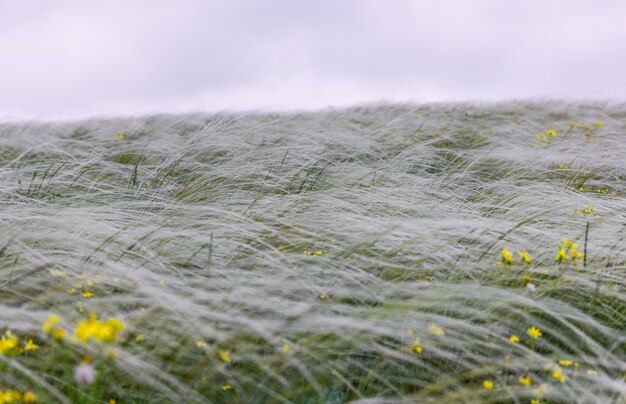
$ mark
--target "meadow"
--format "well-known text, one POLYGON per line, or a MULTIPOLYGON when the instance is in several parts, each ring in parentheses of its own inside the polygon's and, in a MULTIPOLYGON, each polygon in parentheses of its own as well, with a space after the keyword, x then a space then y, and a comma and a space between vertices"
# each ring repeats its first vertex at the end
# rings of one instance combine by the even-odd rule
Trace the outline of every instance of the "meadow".
POLYGON ((484 104, 373 105, 313 112, 163 115, 129 118, 101 118, 75 122, 0 122, 0 403, 343 403, 456 402, 573 403, 625 403, 626 395, 626 104, 607 102, 574 103, 549 101, 484 104))

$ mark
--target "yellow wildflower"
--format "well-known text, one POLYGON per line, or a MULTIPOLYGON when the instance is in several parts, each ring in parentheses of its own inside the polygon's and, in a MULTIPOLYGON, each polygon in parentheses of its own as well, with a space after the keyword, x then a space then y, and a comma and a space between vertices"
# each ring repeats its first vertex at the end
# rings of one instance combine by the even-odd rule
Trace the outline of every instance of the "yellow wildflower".
POLYGON ((591 376, 597 375, 597 371, 593 369, 588 369, 586 373, 591 376))
POLYGON ((530 282, 532 279, 531 275, 526 274, 523 276, 523 280, 527 282, 530 282))
POLYGON ((23 403, 26 404, 33 404, 37 403, 38 399, 38 398, 34 393, 30 391, 27 391, 23 394, 22 399, 23 403))
POLYGON ((568 359, 564 360, 560 360, 559 363, 561 365, 567 367, 571 366, 573 363, 573 361, 572 361, 568 359))
POLYGON ((563 243, 565 244, 568 249, 571 248, 577 248, 578 246, 578 244, 573 243, 567 239, 563 239, 563 243))
POLYGON ((226 391, 231 390, 232 388, 232 386, 228 384, 224 384, 222 387, 223 390, 226 391))
POLYGON ((556 137, 557 136, 557 132, 552 129, 549 129, 546 133, 552 137, 556 137))
POLYGON ((9 330, 0 338, 0 355, 10 355, 12 356, 20 354, 22 350, 19 345, 18 337, 9 330))
POLYGON ((518 251, 518 254, 524 263, 529 264, 532 262, 532 258, 525 249, 520 251, 518 251))
POLYGON ((196 347, 200 348, 205 347, 206 347, 206 343, 205 343, 202 341, 196 341, 195 343, 196 347))
POLYGON ((511 252, 508 249, 504 248, 501 253, 503 262, 507 264, 511 264, 513 260, 513 256, 511 252))
POLYGON ((509 339, 511 341, 509 342, 515 343, 519 343, 520 341, 519 337, 516 335, 511 335, 509 339))
POLYGON ((483 383, 483 388, 489 390, 493 389, 494 385, 494 383, 490 380, 484 380, 483 383))
POLYGON ((91 314, 89 319, 80 322, 77 326, 75 332, 76 337, 82 341, 86 342, 93 338, 102 342, 113 342, 124 328, 124 324, 121 320, 114 318, 104 321, 98 321, 96 314, 91 314))
POLYGON ((16 403, 22 400, 22 395, 19 391, 12 389, 8 389, 4 394, 2 403, 8 403, 6 404, 12 403, 16 403))
POLYGON ((552 373, 552 377, 562 382, 563 383, 565 383, 566 379, 566 378, 561 372, 559 369, 555 369, 552 373))
POLYGON ((135 339, 136 342, 139 343, 143 341, 144 341, 144 335, 142 334, 140 334, 136 336, 135 339))
POLYGON ((440 336, 445 335, 444 329, 440 327, 433 323, 431 323, 428 328, 429 333, 440 336))
POLYGON ((537 399, 531 399, 530 404, 543 404, 545 403, 537 399))
POLYGON ((25 345, 24 350, 27 351, 34 351, 40 348, 39 346, 34 343, 32 339, 28 339, 27 343, 25 345))
POLYGON ((288 344, 286 343, 282 346, 282 350, 286 352, 287 352, 291 351, 292 347, 288 344))
POLYGON ((219 354, 220 359, 225 362, 229 362, 232 360, 230 356, 228 351, 220 351, 219 354))
POLYGON ((116 132, 116 137, 119 139, 125 139, 125 135, 119 131, 116 132))
POLYGON ((556 259, 558 262, 562 262, 562 261, 567 259, 568 258, 567 253, 567 251, 561 247, 558 254, 557 253, 556 259))
POLYGON ((597 121, 593 124, 597 127, 601 127, 605 125, 604 122, 600 121, 597 121))
POLYGON ((527 387, 531 385, 532 384, 532 380, 530 376, 524 376, 526 377, 520 376, 518 379, 519 383, 527 387))
POLYGON ((534 327, 530 327, 527 331, 530 336, 534 339, 536 339, 542 336, 542 332, 537 328, 533 326, 534 327))
POLYGON ((323 301, 328 299, 328 295, 324 294, 320 294, 319 296, 319 300, 322 300, 323 301))
POLYGON ((86 291, 82 293, 82 296, 86 298, 89 298, 94 296, 94 294, 93 293, 89 291, 86 291))
POLYGON ((421 346, 421 342, 419 338, 416 338, 410 350, 410 352, 415 353, 422 353, 423 350, 421 346))
POLYGON ((43 331, 48 334, 52 332, 53 326, 57 324, 60 320, 60 317, 56 315, 53 314, 49 316, 47 320, 43 323, 42 328, 43 331))
POLYGON ((66 331, 62 328, 54 328, 51 334, 54 339, 58 340, 62 340, 65 336, 66 331))

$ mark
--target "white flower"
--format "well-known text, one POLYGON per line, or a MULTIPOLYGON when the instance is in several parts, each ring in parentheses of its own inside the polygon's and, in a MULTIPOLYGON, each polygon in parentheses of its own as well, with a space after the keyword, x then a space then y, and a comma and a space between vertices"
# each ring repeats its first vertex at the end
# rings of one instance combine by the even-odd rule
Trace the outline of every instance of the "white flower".
POLYGON ((95 380, 96 376, 96 370, 91 363, 83 362, 75 368, 74 377, 77 384, 84 384, 88 385, 92 384, 95 380))
POLYGON ((536 291, 536 286, 532 283, 528 283, 526 286, 526 287, 529 291, 534 292, 536 291))

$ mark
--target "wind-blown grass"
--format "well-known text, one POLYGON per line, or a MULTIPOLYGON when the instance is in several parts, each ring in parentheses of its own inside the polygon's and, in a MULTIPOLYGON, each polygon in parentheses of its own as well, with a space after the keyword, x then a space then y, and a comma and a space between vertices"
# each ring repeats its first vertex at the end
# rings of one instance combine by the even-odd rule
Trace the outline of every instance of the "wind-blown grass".
POLYGON ((33 390, 42 402, 267 402, 531 402, 622 402, 626 396, 626 217, 626 106, 622 104, 570 104, 555 102, 475 105, 374 106, 310 113, 162 116, 63 123, 3 123, 0 130, 0 327, 24 339, 32 338, 40 348, 17 355, 0 355, 0 389, 33 390), (122 319, 126 328, 114 344, 72 341, 74 326, 91 314, 122 319), (582 251, 589 222, 586 261, 557 263, 557 243, 568 237, 582 251), (95 358, 97 381, 90 386, 77 386, 72 373, 86 353, 95 358), (58 314, 68 335, 59 342, 42 331, 41 325, 52 314, 58 314), (501 263, 501 249, 528 250, 534 261, 529 265, 501 263), (550 129, 559 134, 542 147, 535 135, 550 129), (534 326, 543 334, 535 340, 526 331, 534 326), (530 387, 518 380, 530 375, 530 387))

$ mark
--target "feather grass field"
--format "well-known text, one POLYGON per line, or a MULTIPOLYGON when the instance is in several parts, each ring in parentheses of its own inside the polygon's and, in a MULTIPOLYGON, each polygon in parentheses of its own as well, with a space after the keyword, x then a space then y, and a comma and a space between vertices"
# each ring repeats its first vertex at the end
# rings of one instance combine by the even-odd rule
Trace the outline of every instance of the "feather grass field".
POLYGON ((252 113, 100 119, 68 123, 0 123, 0 333, 0 402, 159 403, 266 403, 415 402, 624 403, 626 396, 626 105, 613 103, 513 102, 498 104, 382 105, 304 113, 252 113))

